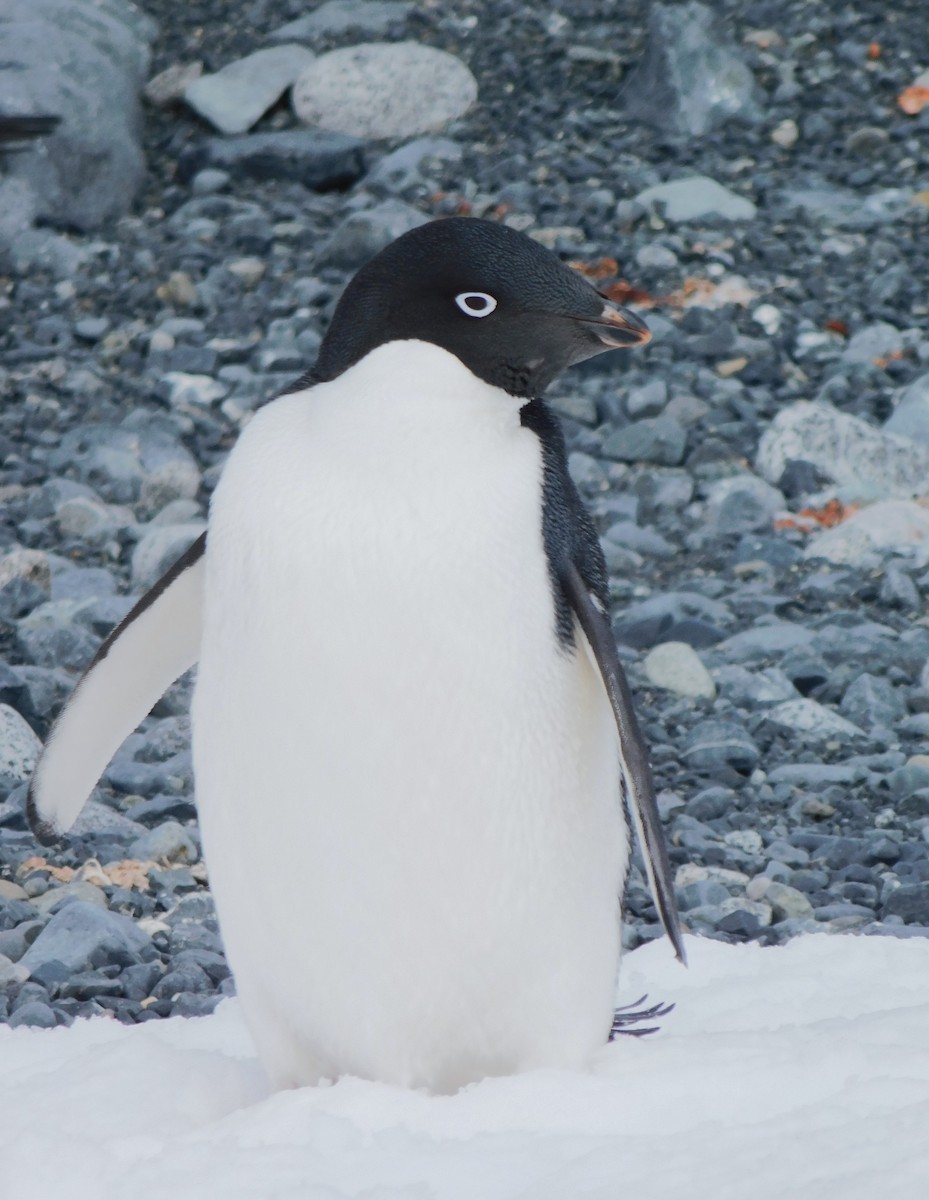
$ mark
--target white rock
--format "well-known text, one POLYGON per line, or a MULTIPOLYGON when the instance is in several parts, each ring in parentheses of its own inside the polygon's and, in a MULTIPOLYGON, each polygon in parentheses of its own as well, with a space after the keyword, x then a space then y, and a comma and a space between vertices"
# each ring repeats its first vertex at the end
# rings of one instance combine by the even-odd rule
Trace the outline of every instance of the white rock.
POLYGON ((672 223, 681 223, 714 216, 733 221, 750 220, 755 217, 757 210, 753 202, 727 189, 709 177, 693 176, 646 188, 635 197, 635 201, 650 210, 657 212, 672 223))
POLYGON ((841 412, 827 403, 800 401, 782 410, 761 438, 756 464, 758 472, 771 483, 777 483, 789 460, 803 460, 814 464, 839 485, 853 490, 863 498, 912 497, 929 493, 929 447, 876 429, 865 421, 841 412))
POLYGON ((207 375, 187 373, 179 371, 172 371, 165 374, 162 379, 169 387, 169 402, 172 407, 182 407, 189 404, 201 408, 206 408, 224 398, 228 394, 229 386, 207 375))
POLYGON ((763 849, 763 842, 761 836, 755 829, 732 830, 724 835, 723 840, 726 844, 746 853, 756 855, 761 853, 763 849))
POLYGON ((55 510, 55 517, 61 534, 92 540, 105 540, 115 535, 119 529, 135 524, 135 518, 131 509, 123 506, 111 506, 91 497, 77 495, 64 500, 55 510))
POLYGON ((863 736, 863 731, 857 726, 814 700, 807 698, 786 701, 769 709, 766 715, 769 720, 791 731, 819 738, 863 736))
POLYGON ((44 551, 19 547, 14 547, 0 559, 0 588, 4 587, 15 578, 21 578, 35 583, 46 590, 50 585, 50 570, 48 556, 44 551))
POLYGON ((744 888, 749 881, 749 876, 743 872, 717 866, 700 864, 690 862, 680 865, 675 873, 674 882, 676 887, 683 887, 689 884, 708 880, 720 883, 727 887, 733 887, 744 888))
POLYGON ((16 710, 5 704, 0 704, 0 773, 9 775, 21 781, 27 780, 30 776, 42 747, 39 739, 32 729, 16 710))
POLYGON ((807 545, 803 555, 808 559, 821 558, 832 562, 863 566, 868 564, 876 553, 908 546, 929 546, 929 509, 910 500, 885 500, 860 510, 841 524, 814 536, 807 545))
POLYGON ((409 41, 397 43, 364 43, 323 54, 302 72, 293 89, 293 106, 296 117, 305 124, 366 139, 413 137, 439 129, 466 112, 478 97, 477 81, 467 66, 452 54, 409 41))
POLYGON ((797 142, 799 137, 799 129, 797 123, 792 119, 788 118, 781 121, 774 129, 771 134, 771 140, 783 148, 788 149, 792 148, 797 142))
POLYGON ((781 310, 771 304, 761 304, 752 313, 752 318, 770 337, 777 333, 782 323, 782 315, 781 310))
POLYGON ((250 129, 314 60, 315 54, 302 45, 285 44, 260 50, 223 68, 214 74, 200 76, 189 85, 184 93, 185 102, 219 131, 226 134, 240 134, 250 129))
POLYGON ((653 684, 682 696, 714 698, 716 694, 716 687, 709 673, 696 652, 689 644, 681 642, 667 642, 655 646, 647 655, 643 664, 646 675, 653 684))

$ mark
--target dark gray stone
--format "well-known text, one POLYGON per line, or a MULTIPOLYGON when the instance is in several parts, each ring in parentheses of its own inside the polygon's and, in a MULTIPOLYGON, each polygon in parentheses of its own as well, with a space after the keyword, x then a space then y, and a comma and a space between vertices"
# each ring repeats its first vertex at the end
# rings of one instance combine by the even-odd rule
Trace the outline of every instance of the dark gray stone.
POLYGON ((723 766, 728 766, 743 774, 750 772, 757 764, 760 756, 758 748, 749 733, 737 722, 725 720, 710 720, 698 724, 685 739, 682 755, 688 765, 703 771, 710 771, 723 766))
POLYGON ((723 24, 710 7, 694 1, 677 5, 653 4, 649 11, 648 41, 643 57, 629 75, 622 90, 622 102, 628 116, 669 133, 690 137, 701 136, 735 118, 754 122, 759 117, 756 82, 723 24))
POLYGON ((686 432, 673 417, 660 416, 635 421, 609 435, 603 443, 602 452, 604 457, 622 462, 648 462, 666 466, 676 466, 683 460, 687 437, 686 432))
POLYGON ((929 925, 929 881, 916 884, 905 884, 891 892, 884 903, 882 916, 895 915, 901 917, 907 924, 929 925))
POLYGON ((187 183, 199 172, 207 168, 225 171, 234 178, 280 179, 296 181, 313 190, 321 192, 348 188, 360 178, 364 171, 363 142, 346 135, 316 130, 305 130, 208 139, 185 149, 178 160, 178 179, 187 183))

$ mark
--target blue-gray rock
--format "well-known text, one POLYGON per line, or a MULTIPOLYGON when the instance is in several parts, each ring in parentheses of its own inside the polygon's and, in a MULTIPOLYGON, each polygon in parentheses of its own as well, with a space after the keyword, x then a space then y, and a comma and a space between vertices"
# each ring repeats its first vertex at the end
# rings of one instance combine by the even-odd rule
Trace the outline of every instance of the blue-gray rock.
POLYGON ((681 5, 653 4, 649 11, 648 39, 644 55, 625 81, 621 98, 626 113, 631 117, 669 133, 697 138, 733 119, 752 121, 758 118, 757 88, 753 77, 719 17, 706 5, 692 1, 681 5))
POLYGON ((131 963, 154 958, 156 953, 149 937, 128 917, 81 901, 70 904, 54 915, 20 960, 23 966, 31 972, 42 965, 54 961, 61 963, 71 973, 95 968, 107 962, 131 963))
POLYGON ((906 704, 901 692, 893 687, 887 679, 865 672, 855 678, 846 690, 839 706, 840 713, 855 724, 867 730, 877 726, 893 729, 906 713, 906 704))
POLYGON ((155 25, 134 5, 116 0, 5 0, 3 15, 3 67, 0 76, 0 110, 7 112, 53 112, 64 116, 56 131, 16 157, 6 169, 30 187, 35 203, 35 215, 43 221, 83 230, 95 229, 129 209, 145 170, 139 138, 141 127, 140 92, 146 77, 155 25))
POLYGON ((753 202, 724 187, 712 179, 705 176, 691 176, 646 188, 635 197, 635 201, 645 209, 657 213, 672 224, 680 224, 716 218, 723 221, 748 221, 755 217, 757 210, 753 202))
POLYGON ((199 851, 196 843, 187 831, 176 821, 168 820, 145 833, 129 846, 129 857, 145 861, 162 861, 189 863, 198 861, 199 851))
POLYGON ((224 138, 210 138, 186 148, 179 157, 177 171, 179 180, 186 183, 204 169, 222 170, 232 178, 280 179, 295 181, 312 190, 323 191, 349 188, 364 172, 363 142, 357 138, 321 130, 296 130, 276 133, 263 133, 224 138))
POLYGON ((909 762, 904 765, 893 770, 886 777, 886 784, 889 788, 894 801, 901 801, 921 790, 929 788, 929 761, 923 762, 909 762))
POLYGON ((100 836, 109 835, 115 840, 124 842, 139 836, 144 832, 144 828, 99 800, 89 799, 69 832, 70 837, 100 836))
POLYGON ((323 35, 340 35, 350 32, 356 32, 368 36, 383 36, 406 19, 414 4, 409 0, 327 0, 315 10, 288 23, 269 34, 268 40, 272 42, 306 41, 311 42, 323 35))
POLYGON ((285 42, 253 53, 229 64, 213 74, 203 74, 189 85, 184 94, 184 100, 192 109, 222 133, 231 135, 245 133, 268 111, 314 59, 312 52, 299 45, 285 42))
POLYGON ((885 432, 929 445, 929 373, 920 376, 900 392, 895 400, 895 407, 892 414, 884 423, 882 427, 885 432))
POLYGON ((49 1005, 40 1001, 32 1001, 19 1006, 10 1016, 7 1022, 11 1028, 27 1027, 49 1029, 55 1028, 57 1024, 55 1013, 49 1005))
POLYGON ((61 667, 73 671, 83 670, 89 663, 100 644, 100 640, 84 627, 76 624, 66 624, 56 621, 43 619, 32 626, 21 623, 16 635, 17 645, 28 662, 40 667, 51 668, 61 667))
POLYGON ((349 214, 336 229, 331 237, 320 250, 316 260, 318 265, 331 265, 353 270, 361 266, 391 242, 404 233, 427 222, 427 217, 409 205, 397 200, 389 199, 371 208, 349 214))
POLYGON ((879 595, 881 602, 886 605, 902 609, 907 612, 918 612, 921 605, 919 590, 911 577, 899 568, 890 564, 885 570, 881 583, 879 595))
POLYGON ((650 650, 643 663, 645 672, 650 682, 659 687, 667 689, 682 697, 715 699, 716 689, 713 680, 696 651, 686 642, 667 641, 650 650))
POLYGON ((604 535, 604 543, 613 543, 647 556, 662 558, 669 558, 675 555, 676 549, 668 540, 651 528, 640 526, 632 521, 619 521, 610 526, 604 535))
POLYGON ((603 443, 602 454, 606 458, 628 463, 647 462, 668 466, 677 466, 683 459, 686 446, 686 432, 674 417, 660 416, 635 421, 609 435, 603 443))
POLYGON ((851 336, 841 356, 844 361, 850 363, 871 363, 875 359, 901 352, 904 345, 904 337, 900 329, 886 322, 877 322, 859 330, 851 336))
POLYGON ((912 546, 925 546, 929 541, 929 511, 916 501, 897 499, 882 500, 863 508, 835 527, 827 529, 811 538, 804 553, 806 559, 822 558, 834 563, 848 564, 862 568, 878 564, 888 550, 897 550, 912 546))
POLYGON ((446 137, 421 137, 404 144, 383 157, 368 174, 365 181, 366 185, 375 184, 394 189, 401 190, 418 181, 424 167, 433 162, 442 163, 459 161, 462 156, 462 146, 446 137))
POLYGON ((731 789, 723 787, 711 787, 703 789, 690 798, 686 804, 686 814, 701 821, 710 821, 724 816, 736 808, 736 794, 731 789))
POLYGON ((212 990, 211 981, 203 969, 195 963, 189 961, 167 973, 153 986, 151 994, 160 999, 170 999, 176 994, 184 992, 195 993, 204 993, 212 990))
POLYGON ((814 639, 814 633, 804 626, 793 622, 783 621, 775 621, 768 624, 760 625, 733 635, 720 643, 718 649, 726 658, 742 661, 779 656, 796 647, 810 645, 814 639))
POLYGON ((292 103, 296 118, 303 124, 366 139, 410 138, 438 130, 468 111, 478 97, 478 83, 466 64, 450 53, 414 41, 390 43, 362 43, 323 54, 307 67, 293 86, 292 103))
POLYGON ((710 720, 698 723, 684 740, 682 755, 688 766, 704 771, 711 771, 723 766, 728 766, 745 775, 757 765, 760 756, 758 748, 749 733, 735 721, 723 720, 710 720))
POLYGON ((770 529, 775 515, 787 508, 786 498, 780 490, 754 475, 745 474, 733 476, 716 481, 709 489, 707 497, 707 520, 718 534, 740 533, 763 529, 770 529))
POLYGON ((907 924, 929 925, 929 881, 916 884, 904 884, 890 893, 883 906, 882 916, 895 915, 901 917, 907 924))

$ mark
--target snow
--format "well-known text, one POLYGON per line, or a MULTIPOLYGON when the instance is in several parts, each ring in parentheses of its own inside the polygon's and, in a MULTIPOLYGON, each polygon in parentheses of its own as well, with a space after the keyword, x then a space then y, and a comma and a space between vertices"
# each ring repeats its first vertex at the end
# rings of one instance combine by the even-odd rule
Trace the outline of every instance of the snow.
POLYGON ((482 1081, 453 1096, 438 1097, 349 1078, 327 1087, 269 1094, 235 1001, 225 1001, 210 1018, 160 1020, 129 1028, 101 1018, 52 1031, 0 1028, 0 1197, 66 1193, 71 1200, 183 1200, 432 1200, 615 1200, 622 1195, 647 1200, 785 1200, 872 1200, 876 1196, 923 1200, 929 1176, 929 942, 923 939, 811 935, 774 949, 687 938, 690 970, 679 967, 664 939, 629 955, 624 962, 620 1003, 648 994, 678 1005, 655 1036, 605 1046, 586 1072, 545 1071, 482 1081))

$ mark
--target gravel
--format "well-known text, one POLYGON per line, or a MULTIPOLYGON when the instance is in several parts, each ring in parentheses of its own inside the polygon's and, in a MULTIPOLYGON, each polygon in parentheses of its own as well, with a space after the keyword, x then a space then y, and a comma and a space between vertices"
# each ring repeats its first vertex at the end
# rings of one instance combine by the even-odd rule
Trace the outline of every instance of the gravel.
MULTIPOLYGON (((25 831, 23 781, 32 755, 83 667, 144 585, 203 527, 210 495, 243 422, 311 362, 338 293, 362 258, 415 220, 462 212, 509 222, 579 265, 609 294, 640 309, 655 334, 647 349, 594 359, 554 385, 550 400, 563 415, 572 471, 606 541, 616 636, 649 744, 685 925, 706 937, 776 944, 807 930, 929 936, 929 632, 921 618, 929 580, 927 417, 929 310, 921 281, 929 274, 929 118, 903 114, 894 101, 929 59, 929 37, 918 0, 845 6, 716 4, 717 26, 695 4, 650 10, 594 0, 553 11, 506 0, 425 6, 335 0, 305 15, 289 0, 267 0, 234 24, 216 0, 187 8, 151 0, 144 7, 159 23, 150 76, 179 67, 186 87, 270 46, 294 41, 319 57, 366 42, 415 43, 456 56, 477 79, 477 103, 426 136, 356 137, 299 127, 283 98, 247 134, 218 138, 164 83, 145 111, 146 174, 133 211, 85 237, 71 225, 28 227, 12 238, 0 290, 0 715, 0 1010, 11 1023, 43 1026, 105 1012, 124 1022, 203 1012, 232 990, 200 851, 187 736, 191 678, 179 680, 119 752, 68 840, 44 850, 25 831), (712 111, 704 102, 721 57, 735 68, 736 96, 712 111), (700 53, 682 55, 685 28, 700 53)), ((637 854, 626 902, 628 948, 661 934, 637 854)))

